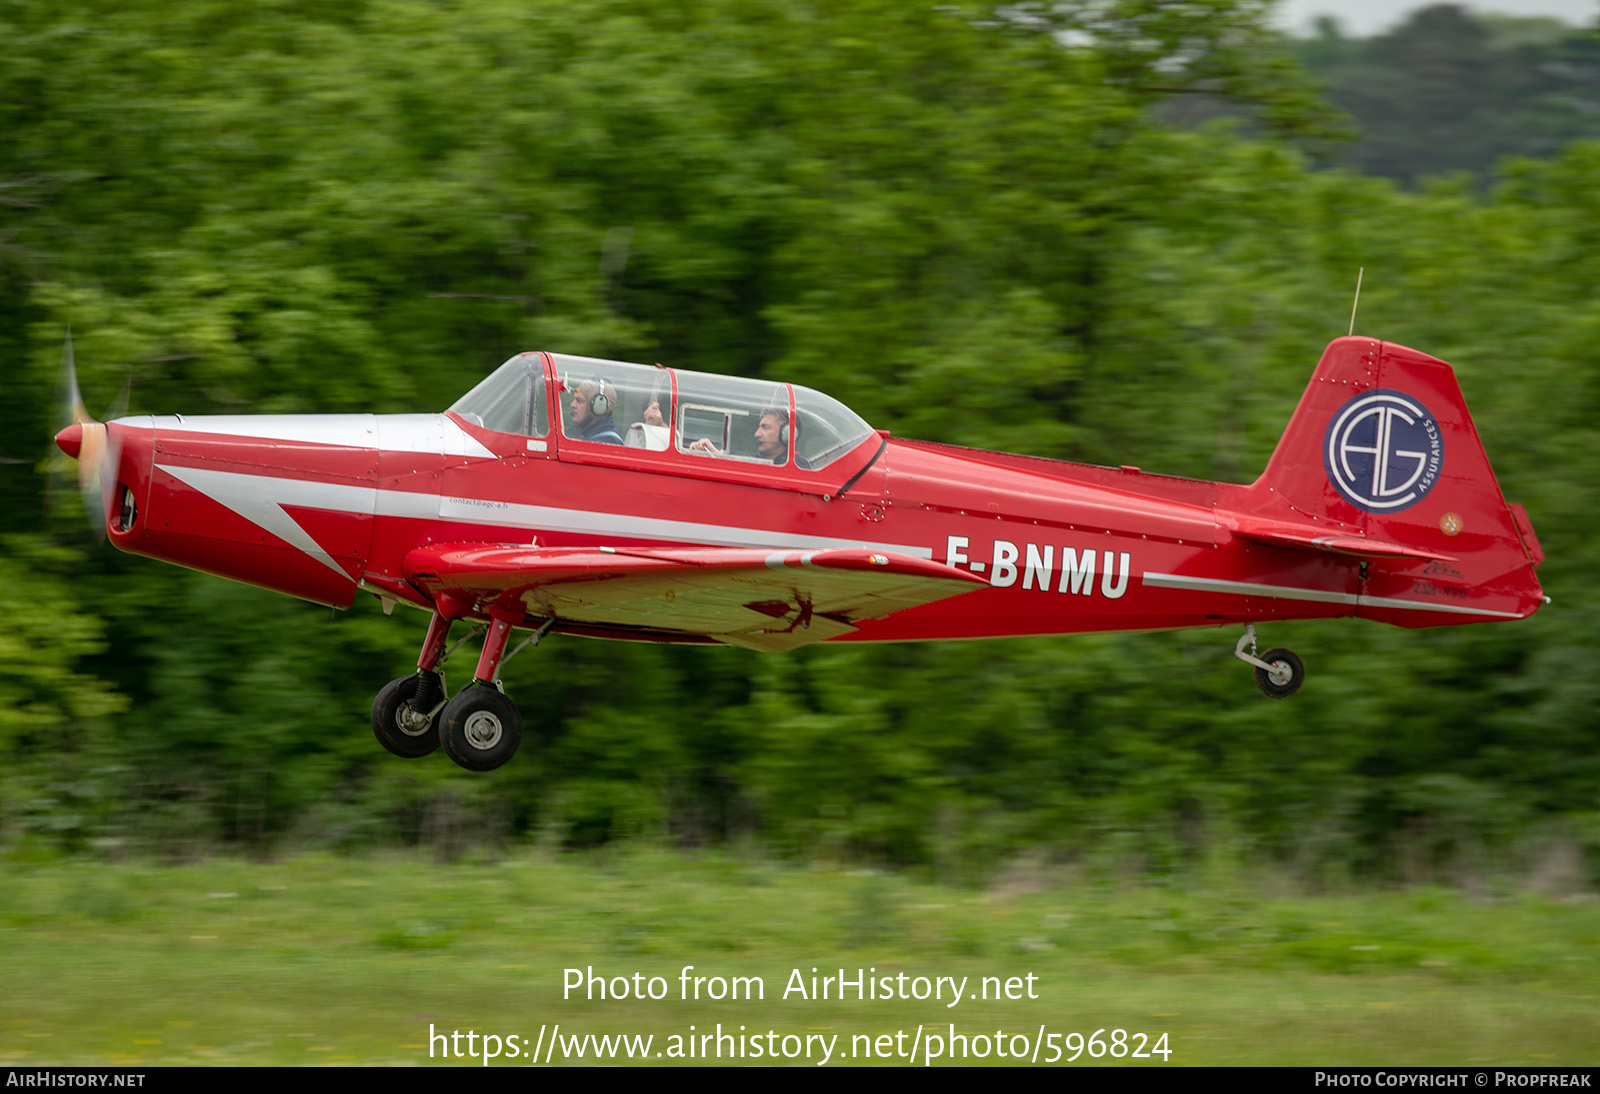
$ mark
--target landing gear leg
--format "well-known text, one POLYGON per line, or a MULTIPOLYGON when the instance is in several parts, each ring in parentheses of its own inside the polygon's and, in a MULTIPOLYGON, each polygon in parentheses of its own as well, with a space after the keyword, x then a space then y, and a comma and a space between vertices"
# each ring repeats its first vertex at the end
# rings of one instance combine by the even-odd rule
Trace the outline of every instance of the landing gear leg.
POLYGON ((1257 686, 1267 696, 1277 699, 1286 698, 1299 690, 1305 679, 1305 668, 1300 658, 1290 650, 1279 648, 1272 649, 1257 657, 1255 628, 1251 623, 1236 645, 1235 656, 1253 667, 1257 686), (1248 643, 1250 654, 1244 651, 1248 643))
POLYGON ((439 716, 440 736, 446 753, 458 765, 473 771, 489 771, 506 763, 518 748, 522 735, 522 721, 516 706, 504 695, 499 679, 500 670, 510 657, 529 644, 535 644, 548 630, 553 620, 547 622, 508 656, 505 651, 513 624, 509 618, 495 617, 486 635, 472 684, 460 692, 445 705, 439 716))
POLYGON ((446 696, 444 677, 436 668, 444 659, 443 646, 450 628, 450 620, 436 611, 431 620, 415 674, 394 679, 381 690, 374 701, 371 715, 374 734, 381 745, 392 754, 405 758, 416 758, 429 754, 439 747, 440 741, 436 719, 446 696))

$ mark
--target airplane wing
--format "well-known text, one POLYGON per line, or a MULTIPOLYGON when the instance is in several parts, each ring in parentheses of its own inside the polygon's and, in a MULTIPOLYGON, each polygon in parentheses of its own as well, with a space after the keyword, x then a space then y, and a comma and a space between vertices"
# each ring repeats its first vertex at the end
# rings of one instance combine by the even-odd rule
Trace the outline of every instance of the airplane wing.
POLYGON ((806 551, 735 548, 558 548, 445 543, 411 551, 403 564, 406 579, 431 597, 450 592, 485 608, 521 605, 529 616, 563 623, 699 636, 764 652, 785 650, 851 633, 857 621, 877 618, 986 586, 986 579, 932 561, 860 547, 806 551))

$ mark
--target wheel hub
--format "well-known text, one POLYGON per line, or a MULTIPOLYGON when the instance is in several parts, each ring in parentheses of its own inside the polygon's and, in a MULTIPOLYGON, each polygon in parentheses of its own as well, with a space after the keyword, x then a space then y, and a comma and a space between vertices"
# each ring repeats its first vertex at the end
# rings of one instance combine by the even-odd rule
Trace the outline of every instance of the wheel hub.
POLYGON ((471 747, 482 750, 492 749, 500 740, 503 733, 503 726, 498 716, 488 711, 476 711, 466 719, 464 727, 464 737, 471 747))
POLYGON ((1273 684, 1280 687, 1288 684, 1293 676, 1293 668, 1287 661, 1279 660, 1271 663, 1268 673, 1268 677, 1273 684))
POLYGON ((432 719, 425 713, 416 711, 404 705, 397 710, 395 719, 396 725, 400 732, 407 736, 418 737, 426 733, 432 724, 432 719))

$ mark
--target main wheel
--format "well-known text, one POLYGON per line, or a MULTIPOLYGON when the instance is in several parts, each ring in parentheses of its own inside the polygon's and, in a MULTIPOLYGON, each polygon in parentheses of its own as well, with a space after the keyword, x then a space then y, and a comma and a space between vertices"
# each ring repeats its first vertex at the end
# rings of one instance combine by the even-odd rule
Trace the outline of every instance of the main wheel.
MULTIPOLYGON (((429 754, 438 748, 440 743, 437 720, 415 711, 410 704, 424 682, 419 673, 395 679, 381 689, 374 700, 371 717, 374 734, 381 745, 392 754, 405 758, 418 758, 429 754)), ((436 675, 429 690, 439 695, 436 675)), ((436 701, 426 704, 430 710, 436 701)))
POLYGON ((1294 652, 1277 647, 1262 654, 1260 659, 1273 667, 1271 672, 1258 667, 1253 670, 1258 688, 1269 697, 1277 699, 1285 698, 1297 692, 1304 682, 1305 672, 1303 662, 1294 652))
POLYGON ((514 704, 492 685, 474 683, 457 694, 442 710, 439 717, 439 732, 445 751, 454 762, 468 770, 479 771, 493 770, 509 761, 519 746, 522 735, 521 717, 514 704))

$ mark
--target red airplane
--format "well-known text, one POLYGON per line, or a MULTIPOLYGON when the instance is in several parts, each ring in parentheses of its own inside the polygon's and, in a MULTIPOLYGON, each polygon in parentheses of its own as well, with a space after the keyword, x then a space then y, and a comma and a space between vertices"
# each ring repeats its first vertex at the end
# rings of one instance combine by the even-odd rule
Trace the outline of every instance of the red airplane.
POLYGON ((521 717, 498 683, 508 657, 549 633, 663 642, 720 643, 770 652, 818 642, 934 640, 1245 624, 1235 650, 1270 697, 1291 695, 1305 678, 1301 660, 1286 649, 1254 653, 1256 622, 1356 615, 1412 628, 1527 617, 1545 601, 1534 571, 1543 557, 1525 510, 1504 501, 1449 365, 1397 344, 1350 336, 1330 343, 1261 478, 1239 486, 891 438, 830 397, 798 385, 543 353, 516 355, 441 415, 131 416, 100 425, 81 413, 55 440, 103 480, 107 533, 119 548, 345 609, 363 591, 431 613, 416 671, 382 687, 372 708, 374 735, 392 754, 415 758, 442 746, 456 763, 480 772, 505 764, 521 740, 521 717), (471 684, 450 696, 442 673, 448 632, 459 619, 487 628, 471 684), (532 633, 507 653, 517 629, 532 633))

